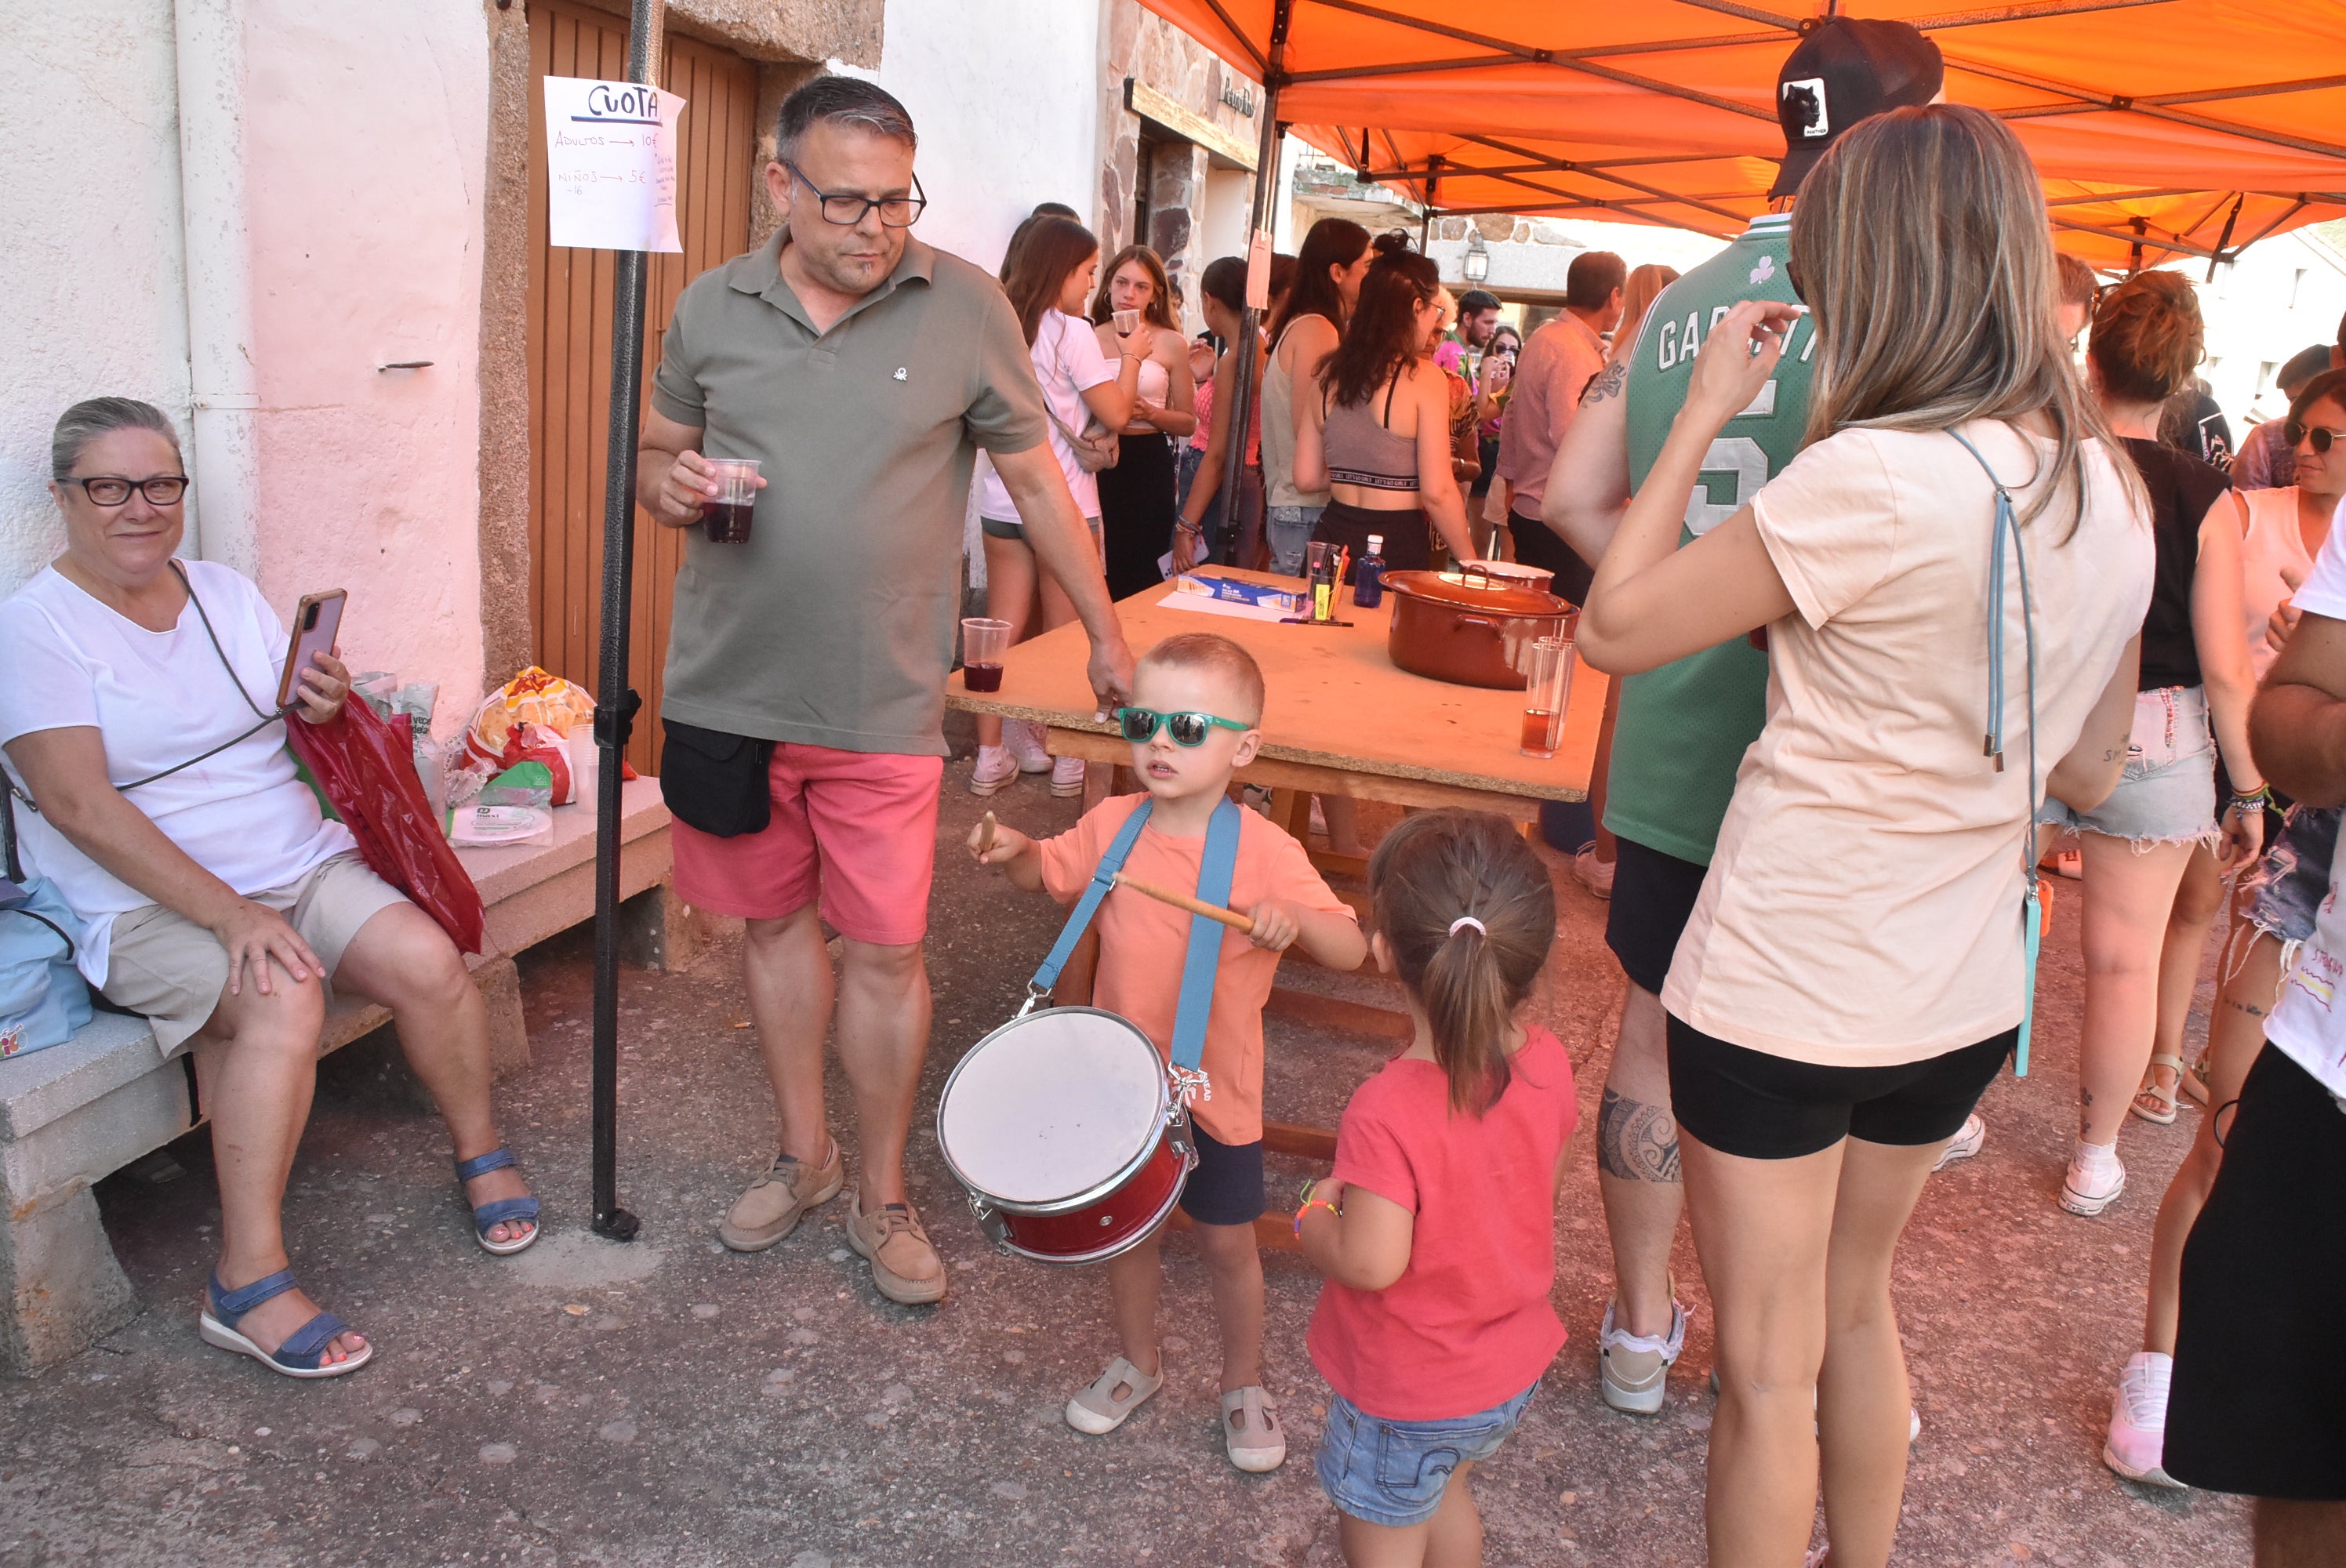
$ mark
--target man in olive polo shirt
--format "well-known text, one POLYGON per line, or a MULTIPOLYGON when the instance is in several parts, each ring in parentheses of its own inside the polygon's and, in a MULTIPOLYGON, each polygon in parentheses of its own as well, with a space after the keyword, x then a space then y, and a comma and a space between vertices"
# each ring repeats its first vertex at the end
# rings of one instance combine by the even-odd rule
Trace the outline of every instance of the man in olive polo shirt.
POLYGON ((976 449, 987 450, 1020 512, 1029 545, 1071 597, 1091 641, 1090 678, 1104 707, 1127 699, 1131 666, 1087 531, 1046 443, 1047 417, 1017 319, 992 277, 905 234, 924 202, 913 173, 916 134, 902 104, 872 84, 826 76, 784 101, 767 187, 786 225, 764 248, 705 272, 686 288, 664 341, 639 454, 638 499, 664 525, 690 528, 716 490, 706 458, 756 458, 763 469, 749 540, 722 545, 691 533, 677 583, 665 680, 663 780, 672 814, 676 889, 692 905, 745 918, 745 983, 780 1115, 780 1152, 733 1207, 719 1233, 737 1251, 768 1248, 845 1185, 844 1161, 825 1121, 823 1044, 833 1020, 855 1106, 862 1156, 848 1233, 883 1296, 911 1304, 942 1299, 948 1277, 907 1198, 902 1166, 931 1019, 923 954, 944 756, 943 695, 958 615, 963 520, 976 449), (826 921, 843 939, 836 993, 822 926, 826 921))

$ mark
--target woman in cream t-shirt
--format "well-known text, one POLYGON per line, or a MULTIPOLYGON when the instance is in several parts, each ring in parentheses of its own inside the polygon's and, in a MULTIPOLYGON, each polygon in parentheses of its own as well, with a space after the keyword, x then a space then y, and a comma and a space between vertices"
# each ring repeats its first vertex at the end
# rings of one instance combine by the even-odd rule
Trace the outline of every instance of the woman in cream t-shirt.
POLYGON ((1765 626, 1771 663, 1766 728, 1747 754, 1708 872, 1662 994, 1688 1212, 1716 1310, 1721 1399, 1707 1470, 1712 1563, 1798 1563, 1809 1537, 1821 1468, 1835 1568, 1877 1568, 1889 1560, 1902 1491, 1909 1401, 1889 1281, 1897 1239, 1936 1157, 2012 1050, 2029 1000, 2024 893, 2033 886, 2032 818, 2045 791, 2086 809, 2107 795, 2123 763, 2154 555, 2141 494, 2059 340, 2050 236, 2035 170, 2007 128, 1977 110, 1934 105, 1870 117, 1844 131, 1807 177, 1792 220, 1790 275, 1816 315, 1798 351, 1816 356, 1808 447, 1726 523, 1679 550, 1680 514, 1734 417, 1763 394, 1800 311, 1773 302, 1739 304, 1710 328, 1672 432, 1606 555, 1578 627, 1580 651, 1600 669, 1632 674, 1765 626), (1998 485, 2010 496, 2015 529, 1998 524, 1998 485))

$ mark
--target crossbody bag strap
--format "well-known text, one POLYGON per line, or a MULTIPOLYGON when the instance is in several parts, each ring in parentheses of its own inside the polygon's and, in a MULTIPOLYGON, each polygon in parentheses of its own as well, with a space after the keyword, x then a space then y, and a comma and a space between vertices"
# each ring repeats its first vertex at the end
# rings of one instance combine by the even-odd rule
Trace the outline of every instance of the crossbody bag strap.
POLYGON ((1091 879, 1072 910, 1056 942, 1030 982, 1027 999, 1021 1010, 1022 1015, 1052 992, 1059 976, 1091 922, 1152 811, 1153 800, 1144 799, 1127 820, 1101 860, 1091 879))
POLYGON ((74 937, 55 921, 29 908, 21 906, 0 912, 21 914, 35 921, 46 927, 61 940, 65 948, 62 961, 71 965, 76 961, 77 949, 74 937))
POLYGON ((2000 772, 2004 766, 2004 712, 2007 687, 2004 665, 2005 548, 2008 539, 2019 576, 2024 624, 2025 686, 2027 718, 2027 808, 2021 850, 2024 892, 2024 1013, 2017 1031, 2014 1054, 2014 1076, 2027 1075, 2042 926, 2035 860, 2035 820, 2041 803, 2036 738, 2036 679, 2033 605, 2025 558, 2010 493, 1970 440, 1952 429, 1950 434, 1977 461, 1995 489, 1987 587, 1989 634, 1989 687, 1984 751, 2000 772))
MULTIPOLYGON (((1186 1104, 1194 1098, 1211 1099, 1211 1085, 1201 1066, 1225 927, 1216 921, 1192 914, 1170 1050, 1172 1080, 1176 1096, 1186 1104)), ((1240 809, 1225 797, 1209 819, 1195 895, 1201 902, 1219 907, 1228 904, 1234 875, 1240 825, 1240 809)))

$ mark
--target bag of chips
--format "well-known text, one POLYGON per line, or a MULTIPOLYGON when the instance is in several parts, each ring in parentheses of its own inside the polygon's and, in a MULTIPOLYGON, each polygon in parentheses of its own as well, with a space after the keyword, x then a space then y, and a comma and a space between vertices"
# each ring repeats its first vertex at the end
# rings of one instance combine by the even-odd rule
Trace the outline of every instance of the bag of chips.
POLYGON ((534 726, 550 733, 556 750, 574 727, 590 721, 596 706, 590 694, 575 684, 531 666, 489 694, 478 707, 464 734, 468 753, 498 769, 522 760, 522 752, 535 748, 519 737, 524 726, 534 726))

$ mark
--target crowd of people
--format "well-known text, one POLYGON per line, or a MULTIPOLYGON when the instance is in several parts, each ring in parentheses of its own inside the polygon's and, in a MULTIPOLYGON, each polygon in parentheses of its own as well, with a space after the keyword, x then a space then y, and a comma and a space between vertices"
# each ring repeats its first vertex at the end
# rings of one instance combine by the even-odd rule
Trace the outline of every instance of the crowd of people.
MULTIPOLYGON (((1706 1518, 1714 1563, 1876 1568, 1891 1559, 1914 1417, 1890 1281, 1900 1237, 1933 1170, 1982 1146, 1981 1094, 2028 1057, 2042 905, 2066 835, 2079 849, 2086 983, 2076 1145, 2055 1203, 2089 1219, 2124 1195, 2123 1125, 2208 1107, 2158 1213, 2142 1349, 2119 1369, 2106 1459, 2130 1479, 2255 1495, 2259 1563, 2336 1563, 2346 1549, 2346 926, 2332 865, 2346 782, 2346 342, 2299 365, 2288 416, 2229 449, 2189 410, 2202 329, 2188 283, 2154 271, 2106 287, 2055 253, 2035 168, 1999 119, 1944 102, 1938 49, 1902 24, 1829 18, 1786 61, 1788 137, 1776 210, 1685 277, 1596 251, 1574 260, 1561 312, 1524 337, 1402 239, 1326 219, 1272 271, 1273 308, 1250 338, 1243 262, 1219 259, 1195 280, 1210 344, 1184 337, 1162 260, 1138 245, 1110 256, 1069 209, 1037 209, 993 275, 917 241, 912 117, 875 85, 820 76, 783 102, 768 188, 785 226, 683 290, 644 421, 637 498, 664 527, 699 524, 717 458, 764 463, 750 543, 688 538, 668 651, 662 768, 680 898, 744 921, 743 977, 780 1122, 779 1147, 718 1227, 725 1247, 762 1251, 851 1185, 824 1105, 827 1037, 848 1074, 858 1152, 846 1235, 890 1300, 938 1303, 951 1278, 903 1180, 930 1019, 924 963, 964 500, 974 484, 991 611, 1022 636, 1076 621, 1140 785, 1047 838, 989 822, 968 849, 1018 886, 1069 904, 1119 864, 1186 888, 1219 855, 1252 932, 1218 939, 1183 1206, 1212 1278, 1225 1450, 1242 1471, 1279 1467, 1287 1433, 1262 1367, 1262 1008, 1281 951, 1398 978, 1413 1036, 1346 1108, 1331 1176, 1306 1188, 1291 1224, 1324 1282, 1308 1347, 1331 1393, 1314 1465, 1354 1564, 1476 1563, 1483 1537, 1466 1478, 1515 1431, 1566 1339, 1554 1307, 1556 1203, 1578 1109, 1569 1057, 1522 1008, 1553 947, 1558 911, 1546 867, 1508 823, 1466 811, 1413 813, 1374 847, 1364 923, 1292 839, 1229 799, 1262 741, 1263 671, 1229 638, 1185 635, 1132 657, 1112 602, 1202 560, 1297 571, 1311 541, 1382 549, 1395 568, 1512 553, 1577 607, 1580 653, 1615 680, 1598 765, 1604 838, 1581 860, 1628 986, 1594 1136, 1615 1284, 1596 1337, 1601 1398, 1627 1413, 1663 1410, 1688 1319, 1668 1258, 1683 1215, 1717 1322, 1706 1518), (2187 1061, 2184 1022, 2210 926, 2223 917, 2221 990, 2205 1054, 2187 1061)), ((481 1007, 454 945, 323 820, 272 726, 334 722, 348 671, 323 657, 280 715, 253 697, 283 676, 282 630, 251 583, 216 563, 176 564, 188 481, 168 418, 107 397, 68 410, 51 454, 66 552, 0 610, 16 677, 0 687, 0 726, 28 870, 65 890, 91 983, 193 1058, 220 1171, 222 1243, 199 1317, 203 1339, 295 1378, 348 1375, 378 1348, 300 1291, 278 1226, 329 985, 382 1000, 445 1116, 478 1243, 502 1256, 535 1243, 539 1213, 494 1126, 481 1007)), ((1123 887, 1099 897, 1096 999, 1168 1050, 1189 999, 1188 918, 1123 887)), ((1163 1385, 1154 1237, 1105 1265, 1118 1352, 1065 1410, 1078 1432, 1113 1432, 1163 1385)), ((1072 797, 1085 778, 1027 726, 982 719, 970 789, 994 796, 1029 771, 1072 797)), ((1344 802, 1327 801, 1331 842, 1358 841, 1344 802)))

